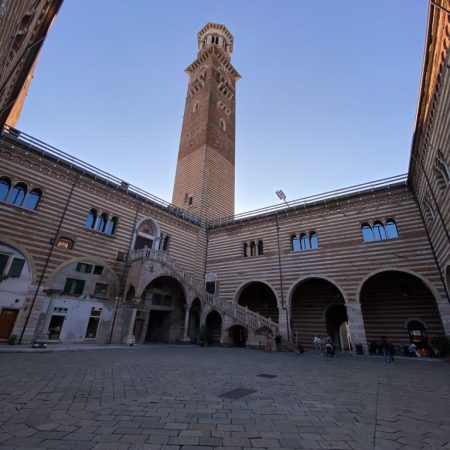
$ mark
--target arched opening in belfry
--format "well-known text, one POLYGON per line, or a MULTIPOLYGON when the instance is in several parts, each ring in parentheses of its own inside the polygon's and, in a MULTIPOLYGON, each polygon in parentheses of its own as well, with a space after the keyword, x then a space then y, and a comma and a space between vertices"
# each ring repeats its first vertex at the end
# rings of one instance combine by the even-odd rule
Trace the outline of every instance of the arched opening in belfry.
POLYGON ((361 306, 367 342, 369 346, 380 341, 383 336, 400 348, 413 342, 420 345, 425 345, 428 338, 444 335, 444 331, 434 295, 421 279, 411 274, 399 271, 386 271, 375 274, 363 284, 360 295, 361 306))
POLYGON ((213 310, 207 316, 205 321, 205 325, 209 330, 209 331, 212 336, 212 344, 216 344, 220 343, 221 334, 222 330, 222 317, 217 311, 213 310))
POLYGON ((192 302, 189 314, 190 314, 189 323, 189 336, 192 342, 197 342, 199 337, 200 324, 201 310, 201 301, 197 298, 192 302))
POLYGON ((244 287, 241 291, 238 298, 238 304, 242 306, 247 307, 251 310, 258 313, 263 316, 271 319, 275 322, 278 322, 279 312, 276 297, 271 288, 266 284, 262 282, 251 282, 244 287))
POLYGON ((335 346, 336 350, 347 350, 349 345, 348 343, 346 326, 347 318, 346 308, 343 296, 339 289, 335 285, 329 281, 321 278, 310 278, 299 283, 292 292, 291 299, 291 324, 293 336, 305 347, 314 347, 314 337, 318 336, 324 339, 328 336, 330 336, 335 346))
POLYGON ((248 331, 244 326, 240 325, 235 325, 231 327, 230 327, 228 331, 229 335, 229 340, 235 348, 236 347, 245 347, 246 345, 247 340, 248 336, 248 331))
POLYGON ((160 276, 152 281, 144 290, 142 297, 143 308, 146 312, 145 320, 147 325, 144 328, 145 335, 140 339, 146 342, 175 342, 183 336, 183 332, 185 309, 185 297, 183 288, 179 281, 172 277, 168 276, 160 276))

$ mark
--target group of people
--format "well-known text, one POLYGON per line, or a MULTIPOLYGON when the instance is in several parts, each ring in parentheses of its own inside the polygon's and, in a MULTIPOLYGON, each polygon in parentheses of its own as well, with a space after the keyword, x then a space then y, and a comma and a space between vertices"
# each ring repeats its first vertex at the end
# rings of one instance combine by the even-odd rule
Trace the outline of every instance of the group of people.
POLYGON ((324 355, 327 357, 334 357, 335 353, 335 347, 333 342, 330 336, 329 335, 324 339, 319 336, 315 336, 313 342, 314 342, 314 346, 317 352, 319 352, 322 356, 324 355))
POLYGON ((426 356, 434 358, 439 357, 439 352, 430 339, 428 342, 418 346, 416 343, 412 342, 408 345, 402 346, 394 344, 382 335, 379 342, 371 341, 369 345, 369 354, 383 354, 385 362, 393 362, 395 355, 410 357, 422 357, 426 356))

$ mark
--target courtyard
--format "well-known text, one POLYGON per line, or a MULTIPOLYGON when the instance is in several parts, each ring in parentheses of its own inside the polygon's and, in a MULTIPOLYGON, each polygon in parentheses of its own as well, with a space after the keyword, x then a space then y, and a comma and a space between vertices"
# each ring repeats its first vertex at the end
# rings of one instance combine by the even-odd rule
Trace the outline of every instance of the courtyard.
POLYGON ((150 345, 130 348, 83 351, 64 351, 44 353, 0 353, 0 449, 94 449, 99 450, 280 449, 431 449, 450 448, 450 365, 446 363, 401 359, 386 365, 380 357, 356 357, 339 355, 333 360, 309 352, 302 356, 291 353, 268 353, 236 348, 150 345))

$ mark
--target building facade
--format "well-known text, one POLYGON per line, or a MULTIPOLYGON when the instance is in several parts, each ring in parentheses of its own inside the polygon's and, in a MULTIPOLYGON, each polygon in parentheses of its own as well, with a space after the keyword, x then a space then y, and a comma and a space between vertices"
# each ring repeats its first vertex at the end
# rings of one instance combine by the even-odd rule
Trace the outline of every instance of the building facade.
POLYGON ((366 348, 385 335, 401 347, 412 341, 421 342, 450 333, 449 274, 449 149, 446 145, 447 91, 448 26, 446 13, 431 6, 417 122, 409 174, 349 188, 243 214, 234 215, 234 171, 236 82, 240 76, 231 64, 233 37, 224 25, 208 23, 198 34, 198 58, 186 69, 189 78, 172 204, 167 202, 10 127, 4 128, 0 142, 0 340, 6 341, 15 335, 19 341, 116 343, 197 341, 202 324, 210 330, 213 340, 224 345, 263 345, 279 333, 284 342, 311 346, 315 335, 330 335, 342 351, 366 348), (429 128, 433 151, 423 136, 429 128))

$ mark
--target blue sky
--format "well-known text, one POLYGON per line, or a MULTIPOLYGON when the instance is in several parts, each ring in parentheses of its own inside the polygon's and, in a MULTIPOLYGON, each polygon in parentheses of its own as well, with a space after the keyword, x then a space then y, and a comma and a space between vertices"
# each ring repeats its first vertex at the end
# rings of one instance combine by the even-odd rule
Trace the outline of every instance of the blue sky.
POLYGON ((166 200, 171 200, 187 83, 184 70, 196 57, 196 33, 208 21, 224 23, 236 38, 232 63, 242 76, 237 87, 236 184, 236 211, 240 212, 278 203, 274 190, 283 189, 289 200, 406 172, 418 95, 426 26, 427 0, 378 0, 374 2, 357 0, 325 1, 287 0, 230 0, 226 2, 164 0, 65 0, 44 47, 18 128, 40 139, 103 169, 166 200))

